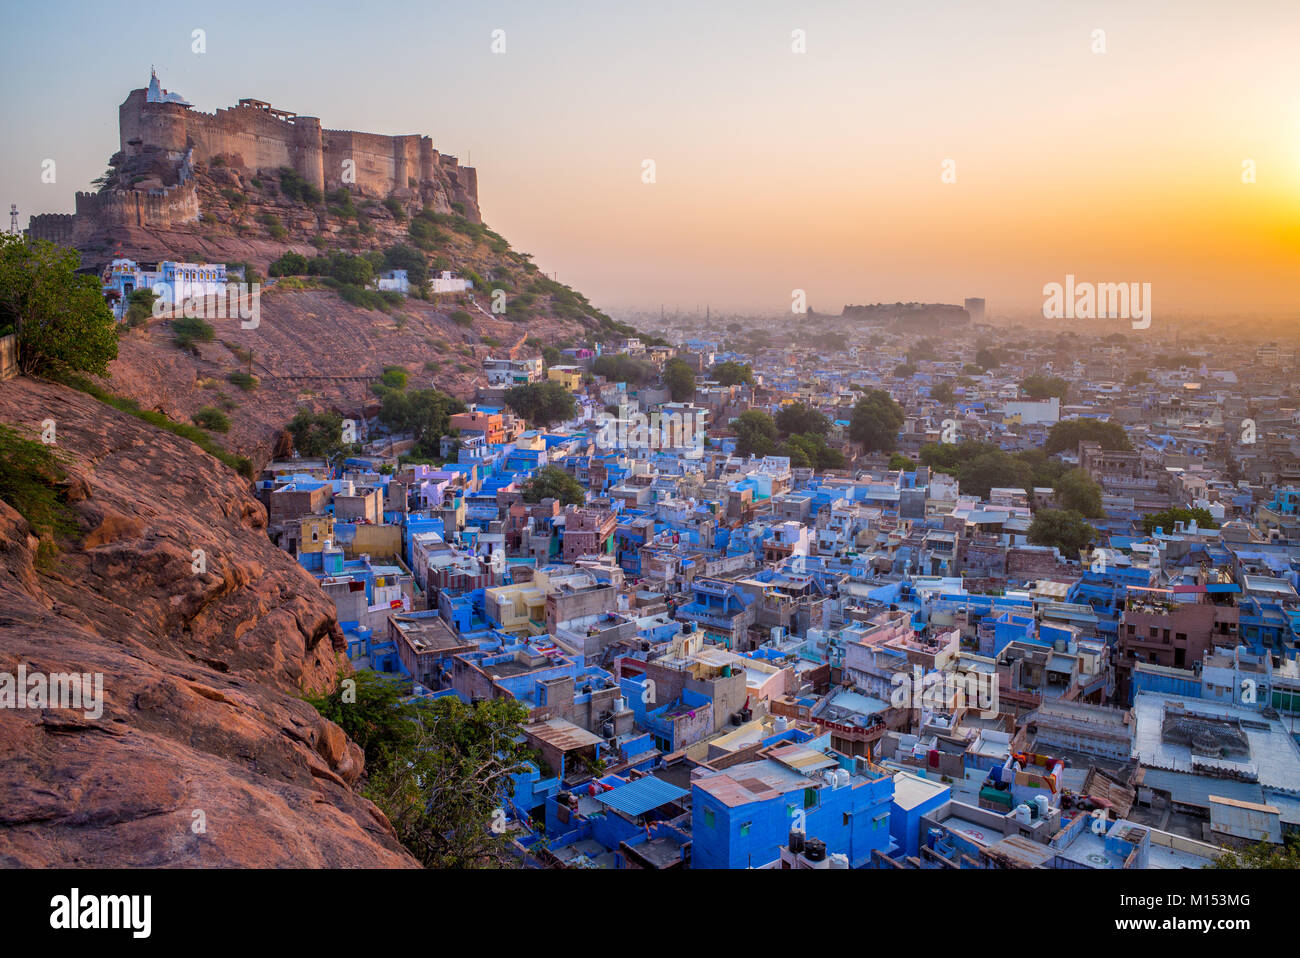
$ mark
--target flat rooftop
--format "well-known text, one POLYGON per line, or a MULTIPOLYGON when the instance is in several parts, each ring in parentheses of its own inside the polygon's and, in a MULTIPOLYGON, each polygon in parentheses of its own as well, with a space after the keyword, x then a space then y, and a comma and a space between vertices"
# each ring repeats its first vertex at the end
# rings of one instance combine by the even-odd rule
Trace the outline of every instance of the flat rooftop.
POLYGON ((1133 709, 1135 727, 1132 757, 1149 768, 1202 775, 1208 778, 1241 778, 1289 794, 1300 795, 1300 749, 1281 720, 1267 718, 1258 711, 1223 703, 1141 691, 1135 698, 1133 709), (1168 737, 1166 730, 1169 720, 1184 718, 1216 740, 1206 749, 1168 737), (1213 754, 1219 738, 1231 746, 1244 740, 1246 753, 1213 754))

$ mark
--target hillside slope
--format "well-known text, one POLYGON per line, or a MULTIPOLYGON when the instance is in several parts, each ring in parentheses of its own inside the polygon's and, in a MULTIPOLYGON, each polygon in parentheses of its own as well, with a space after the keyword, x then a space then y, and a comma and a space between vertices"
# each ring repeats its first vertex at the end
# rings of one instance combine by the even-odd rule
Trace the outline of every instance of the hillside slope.
POLYGON ((301 407, 315 411, 330 408, 352 415, 375 398, 368 388, 390 365, 407 368, 413 386, 434 386, 463 399, 471 399, 480 379, 483 357, 537 353, 526 341, 561 342, 571 329, 564 321, 543 317, 524 325, 474 311, 474 326, 465 328, 450 318, 451 309, 411 298, 392 314, 351 306, 329 290, 284 290, 271 287, 263 297, 259 328, 243 329, 239 320, 212 320, 214 341, 196 344, 198 356, 174 346, 170 320, 156 320, 121 335, 118 359, 110 365, 106 387, 183 423, 202 407, 224 408, 231 421, 231 433, 219 438, 224 446, 260 465, 270 456, 275 436, 301 407), (230 373, 251 372, 259 384, 248 392, 229 381, 230 373))
POLYGON ((0 672, 102 672, 105 708, 99 719, 66 709, 0 709, 0 866, 414 866, 381 813, 353 788, 363 771, 362 751, 297 695, 300 688, 321 688, 333 680, 343 640, 332 605, 309 575, 266 539, 264 509, 246 490, 246 482, 189 443, 61 386, 21 378, 0 384, 0 419, 32 437, 46 417, 57 423, 57 453, 68 473, 67 499, 76 515, 80 545, 66 549, 42 572, 28 524, 11 506, 0 501, 0 672), (195 548, 206 553, 207 573, 191 572, 195 548), (206 822, 206 833, 195 834, 198 811, 206 822))

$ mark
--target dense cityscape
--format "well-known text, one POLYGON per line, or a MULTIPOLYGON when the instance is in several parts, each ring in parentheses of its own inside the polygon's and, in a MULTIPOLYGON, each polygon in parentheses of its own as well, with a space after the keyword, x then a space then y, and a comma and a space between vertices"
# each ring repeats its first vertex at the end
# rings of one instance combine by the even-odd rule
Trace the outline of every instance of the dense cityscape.
MULTIPOLYGON (((865 895, 872 930, 938 905, 1000 920, 1046 892, 1084 934, 1237 936, 1286 921, 1280 870, 1300 868, 1300 321, 1294 300, 1299 183, 1283 88, 1299 11, 1270 0, 1228 19, 1212 0, 1099 0, 1062 12, 1031 4, 780 4, 536 5, 500 0, 470 11, 390 1, 340 17, 233 1, 123 52, 41 8, 6 12, 17 67, 44 80, 11 99, 0 174, 10 219, 0 238, 0 874, 12 923, 51 934, 168 940, 298 936, 293 916, 341 901, 332 944, 433 924, 393 908, 456 872, 453 923, 493 927, 504 893, 599 906, 643 880, 726 881, 709 901, 749 904, 739 881, 792 881, 763 872, 832 871, 838 895, 865 895), (195 912, 239 896, 238 921, 195 912)), ((704 922, 677 910, 685 936, 704 922)))

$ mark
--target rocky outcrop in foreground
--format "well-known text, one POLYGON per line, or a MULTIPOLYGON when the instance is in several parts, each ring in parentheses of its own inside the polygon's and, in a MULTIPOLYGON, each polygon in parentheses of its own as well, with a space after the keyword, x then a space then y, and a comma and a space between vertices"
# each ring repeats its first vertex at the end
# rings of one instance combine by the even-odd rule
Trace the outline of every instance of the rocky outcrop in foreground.
POLYGON ((80 544, 68 544, 46 569, 36 565, 36 540, 21 515, 0 501, 0 673, 103 673, 103 714, 70 709, 3 708, 0 716, 0 866, 233 866, 414 867, 415 861, 399 846, 385 817, 354 788, 364 769, 361 749, 298 697, 299 689, 325 687, 336 673, 342 638, 332 605, 305 571, 271 544, 264 533, 265 513, 239 477, 188 442, 60 386, 20 378, 0 385, 0 420, 29 436, 39 435, 41 420, 55 420, 58 453, 68 473, 67 497, 80 525, 80 544), (194 573, 195 550, 201 550, 207 572, 194 573))

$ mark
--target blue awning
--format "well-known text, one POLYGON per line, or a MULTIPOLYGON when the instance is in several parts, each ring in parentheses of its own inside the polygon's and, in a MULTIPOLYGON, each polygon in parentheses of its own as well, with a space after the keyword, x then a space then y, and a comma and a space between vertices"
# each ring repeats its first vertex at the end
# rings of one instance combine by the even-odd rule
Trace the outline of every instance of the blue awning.
POLYGON ((661 806, 686 796, 686 791, 652 776, 647 776, 594 796, 596 800, 608 806, 631 816, 641 815, 661 806))

